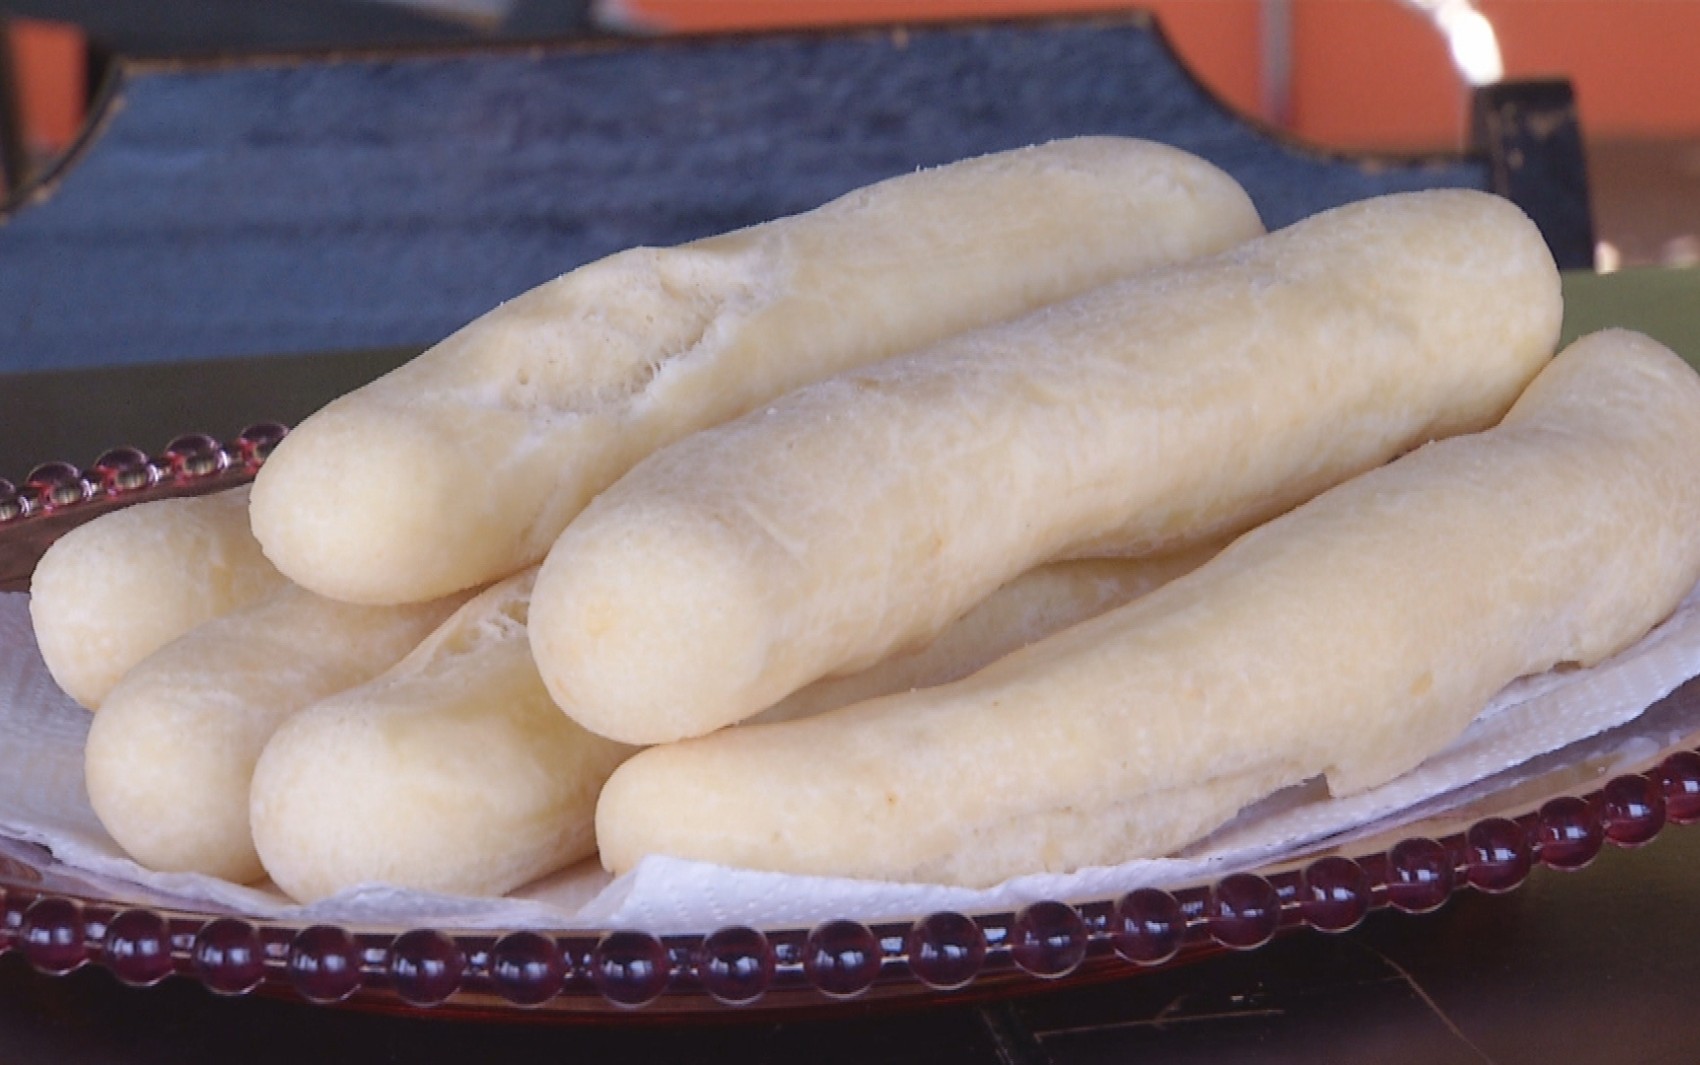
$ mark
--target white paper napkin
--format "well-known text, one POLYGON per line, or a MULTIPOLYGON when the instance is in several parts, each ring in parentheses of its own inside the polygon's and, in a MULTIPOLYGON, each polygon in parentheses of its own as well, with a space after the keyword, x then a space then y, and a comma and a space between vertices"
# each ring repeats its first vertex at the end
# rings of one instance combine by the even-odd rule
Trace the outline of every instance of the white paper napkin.
POLYGON ((1652 754, 1696 722, 1651 722, 1657 736, 1608 734, 1700 671, 1700 589, 1694 590, 1671 618, 1631 648, 1597 667, 1524 678, 1501 693, 1456 742, 1410 773, 1379 788, 1337 800, 1316 785, 1288 789, 1255 806, 1179 856, 1061 874, 1026 875, 986 890, 773 874, 668 858, 651 858, 615 881, 589 861, 501 898, 458 898, 369 885, 302 908, 268 885, 242 886, 199 875, 150 873, 126 858, 95 819, 83 782, 81 751, 91 717, 54 686, 35 646, 23 594, 0 595, 0 837, 46 846, 61 861, 127 899, 202 906, 260 918, 334 921, 350 925, 471 929, 629 927, 658 932, 704 932, 734 923, 781 928, 845 916, 871 921, 943 910, 978 911, 1012 909, 1037 899, 1106 899, 1141 886, 1178 886, 1279 859, 1311 844, 1373 825, 1379 828, 1470 800, 1472 785, 1518 766, 1533 771, 1555 760, 1583 758, 1609 765, 1652 754))

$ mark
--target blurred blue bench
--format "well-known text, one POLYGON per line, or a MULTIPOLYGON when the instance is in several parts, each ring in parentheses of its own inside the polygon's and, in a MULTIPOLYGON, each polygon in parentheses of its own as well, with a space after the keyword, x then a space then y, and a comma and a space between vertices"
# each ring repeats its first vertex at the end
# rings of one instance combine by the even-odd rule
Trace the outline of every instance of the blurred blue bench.
POLYGON ((590 38, 539 45, 177 61, 119 60, 112 65, 89 133, 61 165, 16 197, 0 216, 0 372, 427 345, 498 302, 580 264, 632 244, 669 244, 809 208, 862 184, 922 166, 1067 135, 1108 132, 1163 140, 1215 161, 1244 183, 1271 227, 1368 195, 1441 185, 1496 189, 1535 215, 1564 266, 1588 266, 1593 244, 1574 108, 1565 83, 1503 84, 1477 97, 1475 149, 1453 156, 1392 159, 1327 154, 1283 139, 1230 113, 1184 69, 1149 18, 1131 15, 677 39, 590 38))

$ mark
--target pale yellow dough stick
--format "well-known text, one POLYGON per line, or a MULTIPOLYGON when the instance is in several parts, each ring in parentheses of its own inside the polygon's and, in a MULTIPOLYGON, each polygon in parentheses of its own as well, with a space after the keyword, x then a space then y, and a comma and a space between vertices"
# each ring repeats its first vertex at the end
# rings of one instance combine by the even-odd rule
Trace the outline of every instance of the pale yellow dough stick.
MULTIPOLYGON (((388 675, 307 709, 278 732, 260 760, 252 788, 252 826, 263 863, 279 886, 297 900, 312 901, 367 882, 463 894, 498 895, 592 853, 595 798, 607 776, 636 749, 590 734, 558 712, 537 675, 524 634, 533 570, 494 587, 469 603, 388 675)), ((820 712, 860 698, 951 681, 1014 649, 1127 601, 1197 566, 1208 556, 1199 551, 1167 558, 1060 563, 1026 574, 992 595, 925 648, 887 660, 858 674, 814 684, 757 719, 778 721, 820 712)))
POLYGON ((203 496, 149 501, 106 514, 65 534, 47 550, 32 576, 30 610, 36 637, 48 669, 61 688, 88 709, 98 709, 110 690, 129 669, 167 643, 205 621, 262 598, 288 583, 264 557, 248 525, 248 487, 203 496))
POLYGON ((489 312, 396 372, 325 407, 285 438, 257 477, 253 526, 269 557, 292 579, 325 595, 360 602, 412 602, 497 580, 536 562, 585 503, 652 450, 697 429, 729 419, 804 383, 1026 311, 1145 268, 1222 250, 1262 231, 1246 193, 1222 172, 1185 152, 1137 140, 1097 137, 1060 141, 903 176, 862 189, 811 212, 675 248, 630 250, 578 269, 489 312))
POLYGON ((85 752, 86 783, 95 812, 114 839, 143 866, 160 871, 192 871, 244 883, 262 876, 248 824, 248 795, 253 768, 267 739, 282 721, 308 704, 376 677, 420 642, 460 604, 464 596, 403 607, 371 607, 336 603, 291 585, 252 605, 204 623, 142 661, 115 686, 91 727, 85 752))
POLYGON ((904 643, 925 639, 1009 578, 1053 558, 1111 553, 1143 554, 1245 529, 1421 442, 1493 424, 1550 356, 1561 319, 1559 277, 1537 228, 1508 201, 1479 192, 1446 191, 1392 196, 1335 209, 1214 258, 1127 279, 1013 322, 803 388, 736 422, 696 434, 652 456, 597 499, 562 535, 538 576, 530 629, 534 654, 554 699, 584 726, 622 742, 657 743, 705 733, 750 716, 818 677, 870 664, 904 643))
POLYGON ((653 853, 787 872, 983 885, 1037 870, 1061 871, 1163 854, 1218 825, 1260 794, 1323 774, 1336 794, 1368 788, 1408 770, 1459 734, 1496 691, 1515 678, 1565 663, 1594 664, 1635 640, 1671 611, 1700 575, 1700 378, 1676 356, 1641 335, 1614 331, 1580 340, 1541 374, 1497 429, 1431 445, 1343 485, 1240 539, 1197 571, 1140 600, 1029 647, 953 685, 866 702, 802 721, 737 729, 639 754, 608 782, 597 815, 603 863, 620 872, 653 853))

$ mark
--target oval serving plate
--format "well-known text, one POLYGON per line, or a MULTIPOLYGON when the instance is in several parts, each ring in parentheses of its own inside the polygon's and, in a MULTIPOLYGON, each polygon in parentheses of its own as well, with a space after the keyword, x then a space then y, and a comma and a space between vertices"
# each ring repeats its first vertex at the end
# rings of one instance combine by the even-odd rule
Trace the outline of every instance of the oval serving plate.
MULTIPOLYGON (((1506 892, 1523 883, 1537 865, 1569 871, 1585 867, 1605 845, 1638 846, 1667 825, 1700 821, 1700 685, 1691 681, 1626 725, 1523 764, 1393 818, 1308 848, 1294 858, 1210 881, 1136 890, 1120 897, 1036 901, 1016 911, 923 914, 893 922, 849 914, 808 927, 728 927, 661 936, 634 929, 486 930, 302 923, 244 917, 78 871, 34 844, 0 838, 0 952, 16 951, 43 973, 65 974, 88 964, 104 965, 122 982, 143 987, 176 976, 192 978, 219 995, 278 994, 317 1003, 483 1016, 502 1014, 609 1020, 717 1014, 756 1017, 819 1011, 844 1002, 926 1005, 1121 977, 1230 949, 1255 949, 1280 934, 1304 928, 1336 933, 1356 927, 1372 909, 1432 912, 1460 891, 1506 892)), ((57 536, 96 515, 133 502, 231 487, 250 479, 285 430, 265 423, 224 444, 199 434, 181 436, 154 458, 130 448, 111 450, 86 471, 60 462, 38 466, 20 487, 0 480, 0 590, 25 590, 34 563, 57 536)))

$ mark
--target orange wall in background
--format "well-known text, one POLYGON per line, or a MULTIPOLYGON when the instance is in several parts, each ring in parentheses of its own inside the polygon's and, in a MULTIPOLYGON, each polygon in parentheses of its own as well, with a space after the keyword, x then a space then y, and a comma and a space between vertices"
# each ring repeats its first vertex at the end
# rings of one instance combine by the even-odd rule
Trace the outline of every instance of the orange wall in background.
POLYGON ((1463 143, 1468 91, 1455 71, 1444 39, 1422 12, 1406 4, 1382 0, 1292 0, 1291 131, 1302 140, 1327 146, 1392 149, 1455 148, 1463 143))
MULTIPOLYGON (((1400 0, 1100 0, 598 0, 598 13, 618 24, 663 31, 692 31, 1143 10, 1152 12, 1194 73, 1239 112, 1282 126, 1304 141, 1332 147, 1410 150, 1457 148, 1466 133, 1468 91, 1452 66, 1445 44, 1425 15, 1400 0), (1283 9, 1288 17, 1290 78, 1273 83, 1264 70, 1264 18, 1283 9), (1284 95, 1284 112, 1270 109, 1284 95)), ((1566 75, 1575 84, 1584 132, 1591 138, 1700 137, 1700 0, 1477 0, 1495 27, 1509 77, 1566 75)), ((9 22, 22 114, 32 151, 46 155, 62 149, 76 136, 86 105, 85 55, 80 34, 72 27, 26 20, 9 22)))
MULTIPOLYGON (((1468 92, 1452 65, 1445 43, 1424 14, 1400 0, 1287 0, 1291 41, 1286 128, 1303 140, 1335 147, 1403 149, 1456 148, 1465 136, 1468 92)), ((1700 0, 1477 0, 1497 31, 1508 77, 1566 75, 1575 84, 1584 131, 1593 139, 1700 136, 1700 0)), ((680 31, 1143 9, 1153 12, 1195 73, 1236 109, 1273 121, 1265 106, 1261 0, 809 0, 603 0, 602 9, 635 24, 680 31)))
POLYGON ((1584 128, 1615 136, 1700 135, 1700 4, 1692 0, 1488 0, 1482 5, 1498 29, 1509 75, 1569 75, 1576 84, 1584 128))
POLYGON ((1244 114, 1271 119, 1264 111, 1260 19, 1262 0, 1148 0, 1139 7, 1153 14, 1175 50, 1186 59, 1189 69, 1227 103, 1244 114))
POLYGON ((31 151, 45 154, 62 150, 78 134, 86 105, 86 56, 82 34, 71 26, 29 20, 15 20, 8 23, 18 94, 21 123, 31 151))
MULTIPOLYGON (((1477 0, 1496 30, 1508 77, 1566 76, 1575 86, 1583 130, 1594 139, 1700 135, 1700 3, 1693 0, 1477 0)), ((1294 133, 1317 143, 1359 147, 1452 147, 1460 143, 1465 132, 1467 91, 1455 74, 1444 41, 1418 10, 1394 0, 1293 0, 1294 133)))

